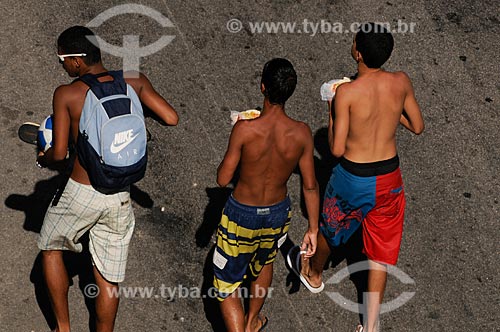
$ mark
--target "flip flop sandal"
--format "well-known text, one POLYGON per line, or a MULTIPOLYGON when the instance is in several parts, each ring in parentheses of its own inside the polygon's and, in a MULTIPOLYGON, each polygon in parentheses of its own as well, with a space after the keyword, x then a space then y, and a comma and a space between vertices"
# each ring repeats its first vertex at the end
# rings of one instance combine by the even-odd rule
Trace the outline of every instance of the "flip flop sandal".
POLYGON ((264 316, 263 320, 260 315, 260 313, 258 317, 258 318, 262 325, 261 326, 258 330, 258 332, 264 331, 264 329, 265 329, 267 325, 269 320, 267 316, 264 316))
POLYGON ((314 287, 310 285, 306 278, 300 273, 300 265, 301 255, 306 253, 306 251, 300 251, 300 246, 296 246, 292 247, 289 251, 287 255, 287 262, 289 266, 299 278, 302 283, 310 292, 315 293, 320 293, 324 288, 324 284, 323 281, 319 287, 314 287), (293 251, 297 250, 298 249, 299 251, 297 255, 294 260, 293 258, 293 251))

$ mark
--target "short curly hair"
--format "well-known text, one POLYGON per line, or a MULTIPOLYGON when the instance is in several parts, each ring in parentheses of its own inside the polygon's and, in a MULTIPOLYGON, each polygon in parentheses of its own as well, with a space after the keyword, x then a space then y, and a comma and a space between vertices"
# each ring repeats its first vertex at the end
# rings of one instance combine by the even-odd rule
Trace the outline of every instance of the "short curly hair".
POLYGON ((93 43, 96 42, 95 37, 92 43, 88 36, 96 36, 89 28, 82 26, 74 26, 67 29, 60 34, 57 41, 58 48, 67 54, 84 53, 87 55, 81 59, 88 65, 96 64, 101 61, 101 53, 99 47, 93 43))

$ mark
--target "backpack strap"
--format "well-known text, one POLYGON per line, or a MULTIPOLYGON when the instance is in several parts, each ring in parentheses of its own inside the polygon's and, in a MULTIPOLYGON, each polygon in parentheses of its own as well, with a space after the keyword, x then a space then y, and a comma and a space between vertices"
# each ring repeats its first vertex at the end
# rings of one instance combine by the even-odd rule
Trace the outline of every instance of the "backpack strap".
POLYGON ((88 85, 90 87, 96 86, 97 85, 101 83, 101 82, 98 81, 98 78, 101 77, 109 75, 107 71, 106 72, 100 73, 96 75, 88 73, 80 77, 75 80, 76 81, 80 80, 81 81, 88 85))
POLYGON ((97 98, 101 99, 108 96, 112 95, 121 94, 127 95, 126 83, 123 76, 123 71, 111 71, 107 72, 103 72, 95 75, 93 74, 85 74, 78 79, 88 85, 97 98), (106 81, 102 82, 97 79, 105 76, 109 76, 113 77, 113 81, 106 81))
POLYGON ((95 75, 91 74, 87 74, 80 77, 81 81, 88 85, 90 89, 97 99, 102 100, 107 97, 114 96, 118 96, 102 103, 103 106, 109 118, 120 115, 126 114, 130 114, 131 110, 131 101, 127 91, 127 85, 123 76, 123 71, 111 71, 100 73, 95 75), (109 76, 113 77, 113 80, 101 82, 97 78, 102 77, 109 76))

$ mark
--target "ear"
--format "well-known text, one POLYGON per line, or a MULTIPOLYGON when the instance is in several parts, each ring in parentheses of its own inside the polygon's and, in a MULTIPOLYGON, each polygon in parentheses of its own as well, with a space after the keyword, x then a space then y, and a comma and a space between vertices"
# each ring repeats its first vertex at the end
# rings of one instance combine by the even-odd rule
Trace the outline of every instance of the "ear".
POLYGON ((74 63, 76 68, 80 68, 81 64, 81 60, 77 57, 73 58, 74 63))
POLYGON ((356 50, 355 53, 355 58, 358 63, 361 62, 363 62, 363 60, 362 56, 360 52, 356 50))
POLYGON ((357 51, 356 40, 354 36, 353 42, 351 46, 351 55, 354 60, 358 63, 359 63, 359 61, 360 53, 357 51))
POLYGON ((359 51, 355 49, 354 49, 352 53, 352 56, 357 63, 363 62, 363 57, 359 51))
POLYGON ((261 85, 261 93, 265 94, 265 86, 262 82, 261 85))

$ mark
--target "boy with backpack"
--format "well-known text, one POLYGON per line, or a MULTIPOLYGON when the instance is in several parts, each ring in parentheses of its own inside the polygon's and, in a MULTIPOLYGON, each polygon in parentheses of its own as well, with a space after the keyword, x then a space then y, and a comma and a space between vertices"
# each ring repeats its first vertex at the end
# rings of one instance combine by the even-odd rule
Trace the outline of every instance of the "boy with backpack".
POLYGON ((137 72, 134 78, 125 78, 121 71, 109 72, 102 65, 100 49, 88 39, 95 34, 87 27, 75 26, 64 31, 59 37, 57 43, 59 60, 70 77, 78 77, 71 84, 59 86, 55 91, 53 98, 53 138, 52 147, 44 153, 40 153, 37 162, 41 167, 66 159, 69 137, 76 145, 77 153, 69 180, 58 202, 54 201, 46 213, 37 246, 42 250, 42 263, 49 296, 57 323, 55 332, 70 332, 68 301, 69 278, 63 260, 63 249, 81 253, 82 246, 78 241, 88 230, 90 239, 89 248, 92 257, 98 294, 96 298, 96 330, 100 332, 113 331, 119 298, 110 294, 117 294, 118 283, 124 280, 128 249, 135 222, 129 191, 130 185, 143 177, 146 164, 146 133, 141 103, 145 105, 167 125, 177 125, 178 115, 170 104, 155 91, 146 76, 137 72))

